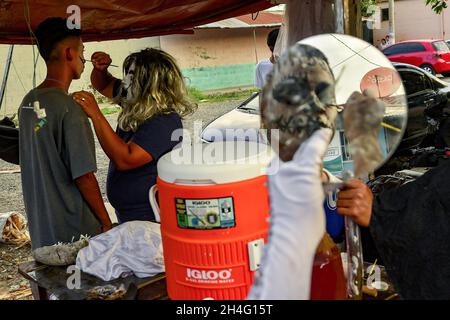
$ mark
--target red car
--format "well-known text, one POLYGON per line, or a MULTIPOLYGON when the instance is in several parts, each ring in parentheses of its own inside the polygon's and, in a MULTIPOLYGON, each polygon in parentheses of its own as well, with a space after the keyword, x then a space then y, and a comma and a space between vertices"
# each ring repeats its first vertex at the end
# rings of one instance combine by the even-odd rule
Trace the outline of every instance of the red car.
POLYGON ((397 43, 386 48, 383 51, 390 61, 410 64, 421 68, 434 75, 437 74, 441 74, 445 76, 450 76, 450 49, 446 42, 442 40, 410 40, 397 43))

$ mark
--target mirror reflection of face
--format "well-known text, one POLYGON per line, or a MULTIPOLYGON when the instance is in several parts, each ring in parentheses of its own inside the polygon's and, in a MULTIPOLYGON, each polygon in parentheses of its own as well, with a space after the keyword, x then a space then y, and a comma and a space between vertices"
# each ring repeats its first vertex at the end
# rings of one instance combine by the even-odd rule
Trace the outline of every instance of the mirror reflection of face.
MULTIPOLYGON (((372 146, 368 143, 360 143, 358 146, 361 151, 367 151, 367 155, 373 154, 374 146, 382 150, 382 158, 378 157, 378 163, 374 168, 379 168, 392 156, 402 140, 406 128, 408 111, 405 90, 402 84, 400 76, 390 61, 377 49, 370 44, 360 39, 346 35, 334 34, 324 34, 300 40, 300 43, 308 44, 322 51, 327 58, 336 80, 336 102, 343 110, 351 102, 360 106, 354 110, 356 114, 361 110, 360 119, 346 122, 359 127, 375 128, 371 124, 374 119, 381 120, 371 114, 381 102, 385 107, 381 123, 377 122, 380 128, 372 134, 372 130, 359 130, 360 135, 350 131, 349 126, 344 126, 343 112, 339 112, 336 134, 337 139, 330 148, 329 156, 325 157, 324 167, 332 172, 340 173, 349 168, 355 168, 355 159, 352 154, 356 148, 355 142, 350 145, 349 138, 357 137, 366 139, 371 134, 372 146), (354 92, 358 92, 360 96, 365 95, 373 96, 373 99, 366 98, 356 101, 348 101, 354 92)), ((389 38, 380 42, 387 44, 389 38)))
POLYGON ((125 100, 128 102, 132 102, 133 101, 137 98, 137 94, 133 91, 135 91, 133 87, 134 78, 136 66, 135 67, 135 62, 132 62, 132 63, 126 73, 123 80, 123 90, 125 91, 123 95, 125 100))
POLYGON ((323 53, 311 46, 297 43, 282 55, 267 79, 267 83, 263 89, 261 99, 261 120, 264 127, 270 130, 277 129, 279 134, 276 139, 271 140, 277 147, 279 157, 284 161, 290 161, 300 145, 311 136, 314 131, 322 127, 333 128, 336 114, 334 91, 335 80, 323 53))

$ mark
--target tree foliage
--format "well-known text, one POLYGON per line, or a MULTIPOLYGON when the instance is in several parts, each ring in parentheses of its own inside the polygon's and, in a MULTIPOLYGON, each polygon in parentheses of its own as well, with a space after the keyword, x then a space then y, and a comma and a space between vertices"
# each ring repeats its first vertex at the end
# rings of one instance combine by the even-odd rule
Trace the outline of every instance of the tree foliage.
POLYGON ((442 13, 442 12, 446 7, 447 9, 447 0, 426 0, 426 5, 430 5, 433 11, 434 11, 438 14, 442 13))
POLYGON ((368 17, 372 16, 374 12, 369 10, 370 6, 372 5, 376 5, 377 1, 375 0, 361 0, 361 4, 360 2, 361 8, 361 15, 364 17, 368 17))

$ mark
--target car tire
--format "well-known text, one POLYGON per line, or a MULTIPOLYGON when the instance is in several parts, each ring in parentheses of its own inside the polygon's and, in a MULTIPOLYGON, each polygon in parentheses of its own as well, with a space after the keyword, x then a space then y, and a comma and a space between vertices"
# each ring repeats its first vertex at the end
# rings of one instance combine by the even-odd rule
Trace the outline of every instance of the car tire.
POLYGON ((437 74, 436 73, 432 66, 428 64, 424 64, 419 67, 421 68, 429 73, 433 75, 437 74))

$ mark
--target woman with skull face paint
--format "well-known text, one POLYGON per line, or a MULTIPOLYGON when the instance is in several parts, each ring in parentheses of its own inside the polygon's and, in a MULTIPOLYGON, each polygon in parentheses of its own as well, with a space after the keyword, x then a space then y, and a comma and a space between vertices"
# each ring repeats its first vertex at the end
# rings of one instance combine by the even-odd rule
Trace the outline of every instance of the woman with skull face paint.
POLYGON ((92 85, 102 94, 118 103, 123 108, 118 118, 118 126, 115 132, 101 112, 92 94, 83 91, 73 94, 74 98, 82 107, 88 116, 92 119, 97 137, 104 151, 111 160, 107 180, 107 191, 108 199, 115 209, 120 223, 136 220, 154 221, 155 218, 148 199, 149 189, 156 183, 157 171, 157 162, 161 156, 172 150, 181 140, 172 141, 172 135, 175 130, 183 128, 181 118, 193 112, 197 106, 189 100, 181 72, 172 56, 161 50, 149 48, 129 55, 123 63, 124 79, 120 80, 112 76, 107 70, 112 61, 108 54, 101 52, 94 53, 91 58, 94 68, 91 74, 92 85))

